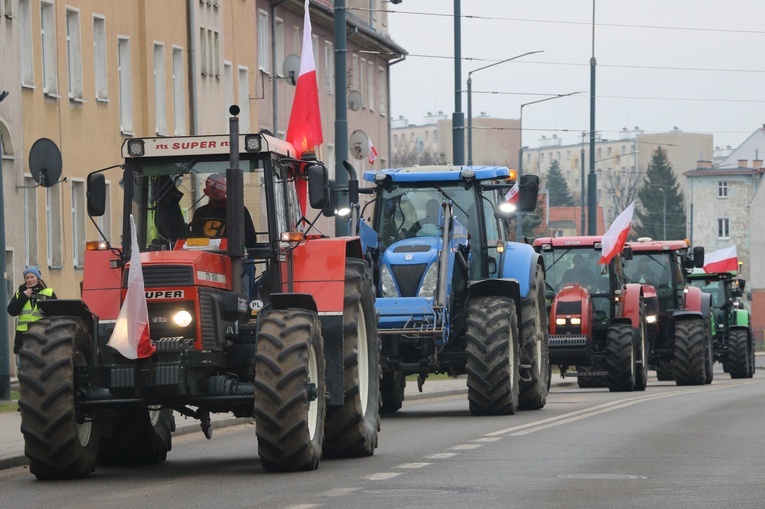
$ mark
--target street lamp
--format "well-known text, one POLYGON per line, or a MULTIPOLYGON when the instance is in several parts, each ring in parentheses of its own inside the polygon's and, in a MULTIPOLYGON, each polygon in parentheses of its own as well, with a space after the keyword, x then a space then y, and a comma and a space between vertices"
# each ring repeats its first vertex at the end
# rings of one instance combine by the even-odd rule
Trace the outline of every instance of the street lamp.
POLYGON ((468 128, 468 158, 467 165, 473 165, 472 154, 472 80, 471 75, 476 72, 482 70, 510 61, 529 55, 543 52, 543 50, 538 50, 529 52, 519 55, 475 69, 468 73, 467 88, 468 128))
MULTIPOLYGON (((520 142, 518 167, 517 176, 519 182, 523 171, 523 157, 522 128, 523 108, 526 106, 552 100, 574 95, 576 94, 583 93, 582 91, 577 91, 564 94, 560 94, 526 103, 520 105, 519 124, 519 142, 520 142)), ((522 236, 521 213, 519 210, 516 215, 516 239, 520 239, 522 236)))

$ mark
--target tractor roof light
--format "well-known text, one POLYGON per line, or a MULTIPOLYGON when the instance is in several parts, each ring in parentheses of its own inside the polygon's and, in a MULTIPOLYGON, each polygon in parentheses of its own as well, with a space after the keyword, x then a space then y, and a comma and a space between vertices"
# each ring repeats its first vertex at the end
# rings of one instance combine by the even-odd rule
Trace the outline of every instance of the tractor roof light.
POLYGON ((145 151, 144 140, 140 139, 130 139, 127 144, 127 148, 128 154, 132 157, 141 157, 145 155, 145 151))
POLYGON ((86 241, 86 250, 92 251, 101 250, 108 250, 109 246, 108 242, 104 241, 86 241))
POLYGON ((244 140, 244 147, 247 152, 261 152, 261 136, 258 134, 246 134, 244 140))
POLYGON ((471 180, 475 178, 475 171, 471 169, 462 169, 460 173, 461 178, 465 180, 471 180))

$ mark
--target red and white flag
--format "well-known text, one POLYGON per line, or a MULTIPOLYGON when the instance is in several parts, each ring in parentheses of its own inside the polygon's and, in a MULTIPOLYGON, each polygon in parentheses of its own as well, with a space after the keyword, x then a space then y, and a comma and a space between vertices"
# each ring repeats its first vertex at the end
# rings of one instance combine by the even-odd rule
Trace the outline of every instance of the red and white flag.
POLYGON ((370 165, 373 165, 378 155, 378 152, 374 146, 370 137, 368 137, 368 148, 369 152, 368 157, 368 161, 370 165))
POLYGON ((738 271, 737 249, 735 245, 730 247, 717 250, 704 256, 704 264, 703 268, 706 273, 734 272, 738 271))
POLYGON ((140 253, 134 220, 132 213, 130 217, 131 233, 131 255, 128 276, 127 292, 112 334, 107 344, 115 349, 126 358, 133 359, 150 357, 157 349, 151 342, 149 332, 149 320, 140 257, 140 253))
POLYGON ((517 207, 520 198, 519 191, 519 184, 516 180, 516 182, 506 194, 505 197, 506 202, 513 205, 513 206, 517 207))
POLYGON ((621 252, 626 242, 627 237, 630 231, 635 205, 634 201, 618 215, 602 238, 602 253, 598 263, 601 264, 608 264, 615 255, 621 252))

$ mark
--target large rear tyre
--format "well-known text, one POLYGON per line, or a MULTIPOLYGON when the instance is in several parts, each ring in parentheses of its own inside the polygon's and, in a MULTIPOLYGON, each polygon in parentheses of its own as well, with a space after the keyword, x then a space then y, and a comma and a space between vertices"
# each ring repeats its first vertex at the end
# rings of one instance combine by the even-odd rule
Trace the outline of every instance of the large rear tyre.
POLYGON ((671 361, 665 360, 657 363, 656 369, 657 377, 657 381, 674 381, 675 379, 674 369, 671 361))
POLYGON ((529 365, 528 377, 521 377, 520 384, 519 409, 524 410, 535 410, 545 407, 548 390, 550 374, 547 315, 543 269, 537 265, 535 278, 531 284, 528 295, 522 302, 522 328, 521 364, 529 365))
POLYGON ((635 390, 636 374, 636 352, 633 327, 628 323, 617 323, 610 326, 607 333, 606 360, 608 387, 610 392, 625 392, 635 390))
MULTIPOLYGON (((592 388, 604 388, 608 386, 608 381, 606 376, 577 376, 577 383, 578 387, 583 389, 592 388)), ((605 362, 599 358, 596 358, 594 366, 589 366, 577 365, 576 369, 578 373, 586 373, 596 371, 606 371, 605 362)))
POLYGON ((648 370, 648 359, 647 361, 648 351, 647 330, 645 316, 645 309, 643 300, 641 297, 639 320, 639 327, 633 331, 634 335, 636 360, 635 371, 635 391, 643 391, 647 388, 648 370))
POLYGON ((273 310, 262 318, 261 329, 257 337, 257 346, 255 364, 255 398, 254 411, 259 454, 263 467, 269 471, 289 471, 312 470, 317 468, 321 458, 326 410, 326 399, 325 364, 320 326, 317 314, 304 309, 273 310))
POLYGON ((344 405, 327 408, 323 449, 325 457, 356 457, 373 455, 377 442, 380 420, 380 343, 377 331, 371 276, 367 263, 363 260, 347 259, 346 264, 343 327, 344 371, 344 405))
POLYGON ((705 384, 710 384, 713 380, 714 373, 713 369, 714 365, 714 350, 713 339, 711 331, 711 324, 709 319, 704 319, 705 359, 705 368, 706 372, 705 377, 705 384))
POLYGON ((704 332, 703 318, 688 318, 675 321, 674 350, 673 365, 676 385, 680 386, 689 385, 704 385, 706 381, 707 352, 706 336, 704 332))
POLYGON ((472 415, 511 415, 517 412, 519 400, 519 353, 520 347, 518 337, 517 318, 514 301, 508 297, 475 297, 467 305, 466 336, 467 343, 466 352, 467 361, 466 365, 469 407, 472 415))
POLYGON ((167 454, 172 448, 172 433, 175 429, 175 423, 172 410, 167 408, 155 408, 128 407, 117 409, 116 416, 107 424, 102 437, 98 458, 98 463, 104 465, 143 465, 160 463, 166 460, 167 454))
POLYGON ((749 370, 747 378, 753 378, 756 369, 755 360, 755 348, 753 342, 753 334, 751 328, 747 329, 748 337, 748 346, 749 366, 749 370))
POLYGON ((28 330, 23 336, 23 344, 19 353, 21 360, 19 379, 20 391, 21 429, 25 442, 25 454, 29 459, 29 469, 39 480, 80 478, 87 476, 95 470, 100 438, 98 425, 80 413, 75 406, 75 393, 74 374, 77 367, 86 367, 92 358, 92 347, 87 328, 82 320, 72 317, 48 317, 31 323, 28 330))
POLYGON ((405 396, 406 377, 402 371, 394 371, 383 373, 381 384, 381 394, 382 400, 381 413, 393 413, 401 409, 405 396))
POLYGON ((749 378, 749 367, 750 362, 749 358, 748 337, 747 331, 739 329, 730 329, 727 340, 727 360, 725 364, 726 370, 730 375, 732 379, 749 378))

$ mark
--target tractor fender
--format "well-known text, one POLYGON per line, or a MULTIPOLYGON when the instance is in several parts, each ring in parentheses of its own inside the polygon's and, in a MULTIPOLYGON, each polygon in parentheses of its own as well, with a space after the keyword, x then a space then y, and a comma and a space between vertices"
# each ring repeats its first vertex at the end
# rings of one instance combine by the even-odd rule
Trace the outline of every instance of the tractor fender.
POLYGON ((629 321, 634 329, 638 329, 640 327, 641 305, 641 300, 643 296, 643 290, 640 284, 632 283, 623 285, 622 290, 622 310, 621 317, 629 321))
POLYGON ((685 286, 685 310, 694 311, 701 313, 705 317, 709 315, 711 303, 709 294, 704 294, 700 288, 692 286, 685 286))
POLYGON ((499 296, 512 298, 515 303, 518 314, 521 309, 521 305, 520 286, 517 280, 511 279, 488 279, 472 283, 467 290, 466 303, 475 298, 489 296, 499 296))
POLYGON ((505 251, 501 259, 501 266, 499 270, 500 279, 515 279, 519 285, 520 297, 524 298, 528 295, 530 287, 530 282, 535 279, 537 266, 541 266, 544 272, 544 263, 539 253, 536 252, 531 245, 523 243, 511 242, 505 242, 505 251))

